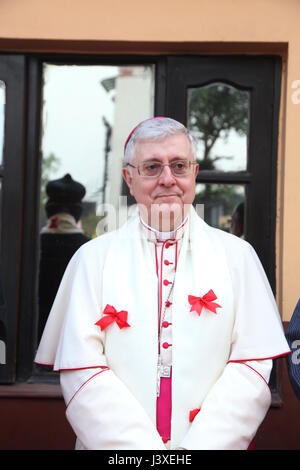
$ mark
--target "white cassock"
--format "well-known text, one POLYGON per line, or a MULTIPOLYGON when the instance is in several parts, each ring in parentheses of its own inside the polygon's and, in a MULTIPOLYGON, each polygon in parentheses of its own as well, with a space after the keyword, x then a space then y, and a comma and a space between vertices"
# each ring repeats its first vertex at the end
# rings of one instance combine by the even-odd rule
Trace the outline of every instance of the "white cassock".
POLYGON ((84 449, 144 449, 161 450, 181 448, 190 449, 247 449, 270 406, 271 396, 268 384, 273 358, 289 353, 275 301, 261 264, 253 249, 246 241, 207 225, 191 208, 187 221, 167 240, 158 243, 152 231, 141 223, 138 215, 134 216, 120 229, 106 234, 83 245, 73 257, 66 271, 51 312, 35 359, 36 363, 50 365, 61 374, 61 384, 67 407, 66 415, 78 439, 77 447, 84 449), (158 358, 162 364, 159 371, 171 370, 171 426, 169 440, 165 443, 157 429, 157 394, 162 374, 158 378, 158 358), (126 312, 128 326, 120 328, 112 315, 103 313, 108 304, 120 317, 126 312), (215 294, 218 307, 214 311, 213 304, 204 302, 210 290, 215 294), (102 331, 97 323, 105 318, 113 321, 102 331), (193 308, 190 296, 198 298, 193 308))

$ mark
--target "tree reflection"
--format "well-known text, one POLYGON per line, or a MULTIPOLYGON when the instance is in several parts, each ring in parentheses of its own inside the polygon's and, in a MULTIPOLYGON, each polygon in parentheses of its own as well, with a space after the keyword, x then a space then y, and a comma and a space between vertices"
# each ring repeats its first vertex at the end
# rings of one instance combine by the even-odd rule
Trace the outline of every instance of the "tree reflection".
POLYGON ((248 123, 249 101, 248 92, 244 92, 225 84, 215 84, 189 90, 188 98, 188 126, 195 136, 197 141, 203 142, 203 152, 199 160, 200 170, 214 170, 216 161, 225 157, 221 156, 212 157, 212 150, 214 146, 219 138, 227 138, 231 130, 235 130, 239 136, 247 135, 248 123))
MULTIPOLYGON (((217 161, 233 159, 233 156, 212 154, 219 139, 227 140, 230 132, 235 131, 238 136, 247 136, 249 120, 249 93, 222 83, 215 83, 203 87, 190 89, 188 95, 188 125, 201 149, 197 159, 199 166, 199 182, 201 182, 201 171, 217 171, 217 161)), ((214 184, 202 184, 198 189, 195 201, 198 204, 204 204, 205 219, 212 225, 230 231, 231 216, 236 205, 244 200, 244 188, 236 185, 214 184)), ((236 168, 232 164, 232 171, 236 168)))

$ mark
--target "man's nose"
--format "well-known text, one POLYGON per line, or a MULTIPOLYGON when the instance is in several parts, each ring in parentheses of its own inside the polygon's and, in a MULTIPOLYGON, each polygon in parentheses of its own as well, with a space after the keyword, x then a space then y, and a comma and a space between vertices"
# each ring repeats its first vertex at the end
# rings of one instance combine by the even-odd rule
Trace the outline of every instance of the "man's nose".
POLYGON ((168 165, 164 165, 166 166, 163 166, 162 172, 159 178, 159 183, 162 184, 170 186, 176 182, 176 180, 174 176, 171 171, 170 167, 168 165))

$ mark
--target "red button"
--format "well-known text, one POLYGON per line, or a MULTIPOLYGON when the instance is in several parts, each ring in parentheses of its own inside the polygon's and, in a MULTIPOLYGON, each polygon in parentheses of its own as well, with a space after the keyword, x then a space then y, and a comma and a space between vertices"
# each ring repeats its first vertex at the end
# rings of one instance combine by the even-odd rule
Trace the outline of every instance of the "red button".
POLYGON ((170 307, 171 304, 172 306, 172 302, 168 301, 166 301, 165 305, 166 307, 170 307))
POLYGON ((165 260, 164 263, 165 265, 169 265, 171 263, 167 260, 165 260))
POLYGON ((172 283, 167 280, 164 280, 163 283, 166 287, 167 286, 172 283))
POLYGON ((172 323, 167 322, 169 321, 164 321, 162 324, 163 327, 166 328, 172 323))
POLYGON ((166 349, 170 346, 172 345, 166 342, 164 343, 162 344, 164 345, 162 345, 164 349, 166 349))
POLYGON ((167 242, 165 245, 165 248, 169 248, 170 245, 171 244, 167 242))

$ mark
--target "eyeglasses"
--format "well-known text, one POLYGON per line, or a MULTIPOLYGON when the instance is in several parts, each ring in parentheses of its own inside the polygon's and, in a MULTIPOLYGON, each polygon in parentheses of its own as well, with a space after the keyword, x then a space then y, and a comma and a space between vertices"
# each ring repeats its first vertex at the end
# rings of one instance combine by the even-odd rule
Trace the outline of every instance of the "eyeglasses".
POLYGON ((155 178, 160 176, 165 166, 169 166, 172 174, 176 177, 180 177, 185 176, 189 174, 193 171, 193 167, 197 162, 186 160, 177 160, 167 164, 163 164, 159 162, 145 162, 137 166, 135 166, 129 163, 126 165, 137 169, 140 176, 145 177, 155 178))

